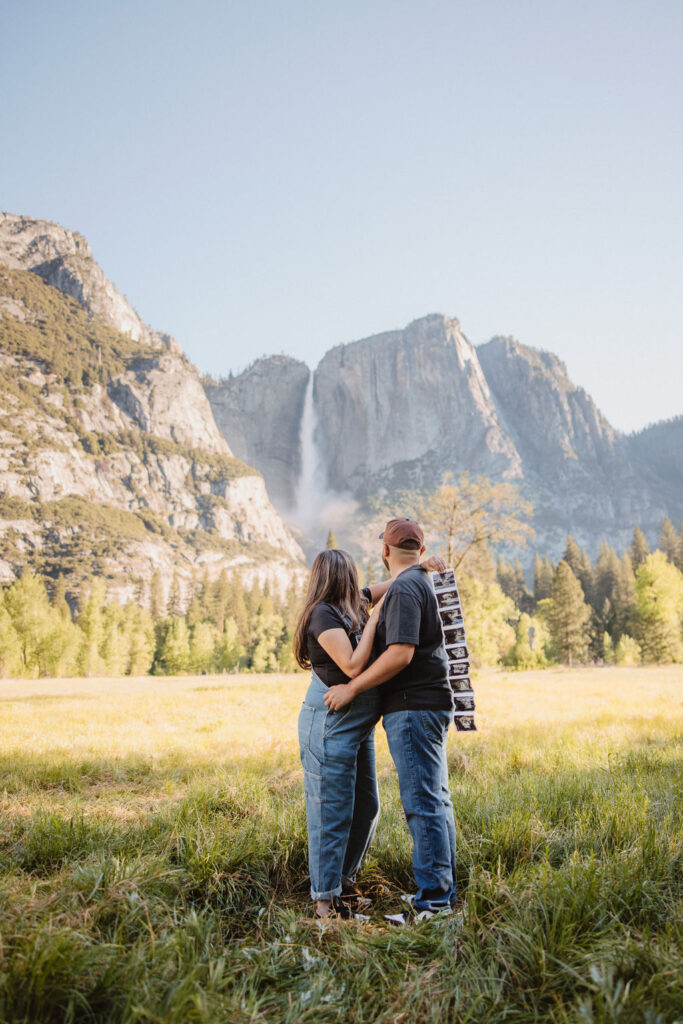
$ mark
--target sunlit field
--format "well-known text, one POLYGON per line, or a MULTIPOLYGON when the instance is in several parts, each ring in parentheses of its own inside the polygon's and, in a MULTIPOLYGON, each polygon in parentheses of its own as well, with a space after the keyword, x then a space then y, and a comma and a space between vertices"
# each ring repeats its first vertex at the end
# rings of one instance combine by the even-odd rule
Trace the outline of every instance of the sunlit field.
POLYGON ((478 732, 449 737, 451 784, 458 827, 461 910, 449 920, 395 930, 381 916, 398 908, 400 892, 411 891, 410 846, 382 728, 376 733, 383 817, 361 885, 373 901, 369 922, 318 924, 312 918, 308 892, 303 784, 296 739, 296 718, 308 682, 305 675, 76 680, 0 681, 0 1021, 20 1021, 441 1022, 446 1021, 683 1022, 683 670, 680 666, 515 673, 483 672, 475 680, 478 732))

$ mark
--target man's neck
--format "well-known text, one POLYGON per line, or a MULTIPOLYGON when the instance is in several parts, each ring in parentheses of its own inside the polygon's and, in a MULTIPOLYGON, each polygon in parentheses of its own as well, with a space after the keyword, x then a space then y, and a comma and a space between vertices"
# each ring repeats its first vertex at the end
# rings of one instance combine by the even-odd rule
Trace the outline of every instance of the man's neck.
POLYGON ((419 565, 419 561, 409 562, 410 563, 401 562, 395 566, 390 565, 392 579, 396 579, 401 574, 408 569, 413 568, 419 565))

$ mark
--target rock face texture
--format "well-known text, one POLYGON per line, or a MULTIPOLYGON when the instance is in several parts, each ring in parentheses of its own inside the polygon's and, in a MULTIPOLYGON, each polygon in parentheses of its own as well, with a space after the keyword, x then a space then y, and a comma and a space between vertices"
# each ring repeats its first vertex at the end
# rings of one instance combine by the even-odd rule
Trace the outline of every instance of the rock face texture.
POLYGON ((215 422, 197 371, 180 355, 172 351, 131 360, 125 372, 112 379, 108 386, 108 393, 113 402, 143 430, 160 437, 218 454, 232 455, 231 450, 215 422))
MULTIPOLYGON (((671 506, 663 493, 662 480, 645 469, 630 449, 626 438, 612 428, 585 390, 572 384, 564 364, 553 354, 532 349, 509 338, 496 338, 476 348, 499 418, 521 457, 523 469, 523 491, 536 506, 535 524, 541 540, 558 552, 568 532, 573 533, 593 551, 604 536, 622 548, 629 543, 635 523, 655 532, 671 506)), ((679 502, 683 497, 683 486, 678 486, 679 502)))
POLYGON ((262 475, 235 457, 216 424, 197 371, 174 344, 147 328, 103 275, 82 238, 50 223, 3 215, 0 221, 0 578, 11 579, 26 562, 50 574, 96 572, 108 577, 112 588, 130 597, 156 568, 168 579, 176 571, 187 578, 207 568, 211 575, 234 569, 247 576, 269 577, 281 589, 303 570, 303 552, 270 502, 262 475))
POLYGON ((297 480, 301 470, 301 447, 300 430, 305 394, 310 372, 305 363, 285 356, 274 356, 257 360, 241 375, 218 381, 205 380, 205 389, 216 423, 235 455, 260 471, 268 482, 269 493, 279 508, 290 509, 295 505, 297 480))
MULTIPOLYGON (((672 419, 651 425, 639 432, 627 436, 624 440, 629 456, 634 459, 644 477, 659 489, 669 508, 683 516, 683 415, 672 419)), ((670 514, 675 523, 674 514, 670 514)))
MULTIPOLYGON (((554 355, 519 344, 511 338, 496 338, 476 348, 468 342, 457 321, 433 314, 396 330, 337 347, 326 353, 315 371, 313 393, 317 423, 315 441, 330 491, 353 495, 361 504, 381 492, 435 488, 445 472, 481 474, 514 483, 535 506, 536 549, 548 555, 559 555, 570 531, 594 553, 603 537, 622 548, 629 543, 634 525, 639 524, 654 538, 665 515, 677 521, 683 511, 683 418, 627 438, 612 428, 588 394, 570 381, 564 364, 554 355)), ((247 416, 250 432, 248 448, 237 448, 263 469, 267 484, 279 495, 283 479, 296 484, 300 473, 298 430, 292 416, 285 427, 274 427, 266 396, 272 392, 292 410, 300 408, 303 373, 295 391, 272 360, 262 360, 248 372, 232 380, 223 395, 233 417, 228 431, 220 414, 216 418, 230 444, 247 416), (260 448, 272 452, 275 433, 280 440, 276 473, 260 448)))
POLYGON ((124 296, 120 294, 95 261, 88 243, 83 236, 51 222, 0 212, 0 264, 16 269, 29 270, 60 291, 76 299, 91 316, 103 321, 122 333, 153 347, 179 350, 177 343, 167 335, 152 331, 141 319, 124 296))
POLYGON ((324 356, 315 373, 314 400, 317 408, 318 442, 330 485, 335 490, 348 490, 363 497, 383 488, 425 487, 439 482, 444 469, 478 465, 481 471, 495 477, 516 478, 522 474, 518 454, 502 429, 474 348, 461 332, 458 321, 435 315, 413 322, 403 331, 395 331, 334 348, 324 356))

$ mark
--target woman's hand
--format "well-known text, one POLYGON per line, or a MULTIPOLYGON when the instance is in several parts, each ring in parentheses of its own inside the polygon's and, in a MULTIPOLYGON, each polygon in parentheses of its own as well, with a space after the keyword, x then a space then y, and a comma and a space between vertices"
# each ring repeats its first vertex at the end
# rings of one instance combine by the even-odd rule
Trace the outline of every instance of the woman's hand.
POLYGON ((340 684, 330 687, 324 697, 324 701, 330 710, 337 711, 344 707, 352 701, 356 695, 351 682, 347 684, 340 684))
POLYGON ((420 563, 428 572, 444 572, 448 569, 446 563, 439 556, 431 556, 420 563))
POLYGON ((386 593, 384 593, 373 606, 371 617, 378 617, 379 613, 386 597, 386 593))

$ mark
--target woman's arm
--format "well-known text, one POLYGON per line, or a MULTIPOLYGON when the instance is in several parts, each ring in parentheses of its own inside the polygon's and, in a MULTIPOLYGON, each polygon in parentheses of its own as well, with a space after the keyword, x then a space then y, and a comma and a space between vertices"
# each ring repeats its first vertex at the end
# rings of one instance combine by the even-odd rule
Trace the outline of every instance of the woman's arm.
POLYGON ((366 624, 361 639, 354 651, 347 633, 341 628, 329 629, 321 632, 317 638, 319 644, 345 674, 351 678, 355 678, 365 667, 371 655, 377 622, 383 599, 383 595, 378 600, 374 607, 371 615, 366 624))

